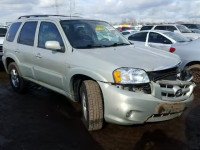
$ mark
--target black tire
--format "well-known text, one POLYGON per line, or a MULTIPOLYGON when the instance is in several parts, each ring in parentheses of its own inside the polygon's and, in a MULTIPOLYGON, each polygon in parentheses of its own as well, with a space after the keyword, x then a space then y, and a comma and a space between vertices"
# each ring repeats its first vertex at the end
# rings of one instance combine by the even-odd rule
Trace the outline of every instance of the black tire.
POLYGON ((200 65, 198 64, 194 64, 196 65, 192 65, 187 68, 188 70, 192 71, 193 79, 194 82, 199 85, 200 83, 200 65))
POLYGON ((92 80, 85 80, 87 81, 83 81, 83 82, 80 89, 80 95, 82 107, 82 119, 84 124, 88 131, 93 131, 101 129, 103 126, 103 105, 102 94, 99 86, 98 83, 92 80))
POLYGON ((13 62, 9 64, 8 68, 10 83, 14 91, 18 93, 23 93, 25 91, 25 87, 26 83, 25 81, 21 76, 21 74, 16 63, 14 62, 13 62), (17 81, 14 81, 14 77, 15 79, 17 81))

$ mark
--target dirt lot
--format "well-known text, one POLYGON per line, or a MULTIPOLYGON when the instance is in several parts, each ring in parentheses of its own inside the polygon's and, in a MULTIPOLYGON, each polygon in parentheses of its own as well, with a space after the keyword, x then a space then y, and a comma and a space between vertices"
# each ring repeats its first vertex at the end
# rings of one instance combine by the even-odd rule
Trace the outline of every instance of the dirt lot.
POLYGON ((90 149, 127 150, 131 149, 142 150, 185 150, 189 149, 196 150, 200 150, 200 108, 199 87, 196 88, 195 93, 195 100, 191 108, 186 111, 181 117, 166 122, 154 123, 137 126, 122 126, 110 124, 105 124, 105 127, 100 131, 88 133, 84 128, 80 118, 79 104, 73 104, 70 102, 63 96, 32 84, 26 94, 20 95, 13 92, 9 84, 8 77, 2 68, 0 71, 0 150, 58 150, 81 149, 90 149))

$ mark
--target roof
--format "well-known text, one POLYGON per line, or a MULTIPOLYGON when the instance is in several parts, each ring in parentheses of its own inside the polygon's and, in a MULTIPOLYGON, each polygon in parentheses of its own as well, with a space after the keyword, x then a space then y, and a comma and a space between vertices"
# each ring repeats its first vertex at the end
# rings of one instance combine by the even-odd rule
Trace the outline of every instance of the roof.
POLYGON ((58 15, 24 15, 26 16, 21 16, 17 19, 20 20, 24 20, 35 19, 39 20, 37 19, 44 19, 48 18, 60 20, 64 20, 79 19, 84 19, 82 17, 78 16, 72 16, 58 15))
POLYGON ((165 33, 171 32, 172 31, 164 30, 144 30, 139 32, 156 32, 164 34, 165 33))

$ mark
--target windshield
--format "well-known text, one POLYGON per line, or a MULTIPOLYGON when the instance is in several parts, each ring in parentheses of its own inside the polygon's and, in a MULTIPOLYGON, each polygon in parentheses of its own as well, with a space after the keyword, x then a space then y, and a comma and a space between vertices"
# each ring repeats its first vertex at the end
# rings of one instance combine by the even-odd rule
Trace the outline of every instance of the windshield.
POLYGON ((0 37, 5 37, 7 30, 6 28, 0 28, 0 37))
POLYGON ((200 29, 200 24, 197 24, 197 28, 200 29))
POLYGON ((186 27, 187 26, 181 25, 177 25, 178 30, 179 29, 181 33, 191 33, 193 32, 186 27))
POLYGON ((172 32, 168 32, 164 33, 165 35, 171 38, 177 42, 189 42, 190 40, 186 38, 179 34, 172 32))
POLYGON ((70 43, 74 48, 81 49, 103 47, 119 46, 126 45, 130 45, 129 41, 124 38, 121 34, 110 25, 107 23, 102 21, 82 20, 63 20, 65 21, 61 21, 61 25, 70 43))

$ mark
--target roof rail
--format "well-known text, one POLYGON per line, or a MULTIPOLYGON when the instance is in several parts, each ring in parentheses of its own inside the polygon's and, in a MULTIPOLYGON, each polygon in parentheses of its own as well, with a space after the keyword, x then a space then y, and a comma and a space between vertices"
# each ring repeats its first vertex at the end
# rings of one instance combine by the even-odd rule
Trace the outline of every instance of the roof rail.
POLYGON ((79 16, 72 16, 58 15, 24 15, 26 16, 21 16, 17 19, 27 18, 36 17, 45 17, 54 16, 57 17, 55 16, 62 17, 81 17, 79 16))

